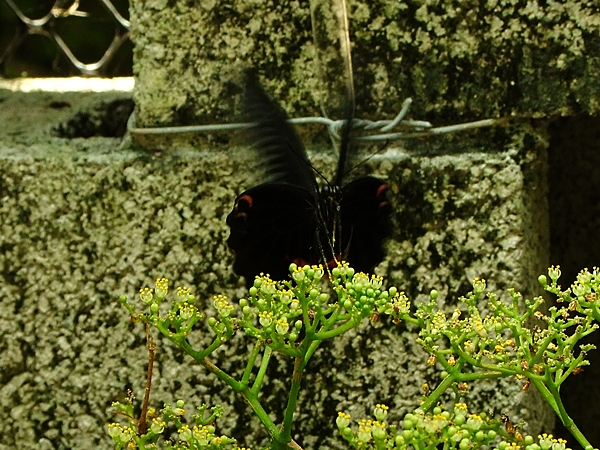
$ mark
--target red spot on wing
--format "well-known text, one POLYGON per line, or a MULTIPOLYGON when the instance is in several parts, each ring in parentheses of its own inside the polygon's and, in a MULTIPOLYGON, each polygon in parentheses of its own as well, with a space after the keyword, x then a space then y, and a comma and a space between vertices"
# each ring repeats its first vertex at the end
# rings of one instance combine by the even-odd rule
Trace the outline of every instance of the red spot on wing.
POLYGON ((385 184, 381 184, 376 192, 376 197, 380 202, 378 206, 378 210, 383 214, 389 215, 391 211, 391 205, 390 201, 386 197, 389 187, 385 184))
POLYGON ((245 194, 243 195, 242 195, 237 199, 235 207, 240 210, 245 211, 249 210, 253 205, 253 199, 250 195, 246 194, 245 194))
POLYGON ((389 185, 383 184, 377 189, 376 196, 378 198, 386 197, 384 196, 386 195, 388 188, 389 190, 388 186, 389 185))

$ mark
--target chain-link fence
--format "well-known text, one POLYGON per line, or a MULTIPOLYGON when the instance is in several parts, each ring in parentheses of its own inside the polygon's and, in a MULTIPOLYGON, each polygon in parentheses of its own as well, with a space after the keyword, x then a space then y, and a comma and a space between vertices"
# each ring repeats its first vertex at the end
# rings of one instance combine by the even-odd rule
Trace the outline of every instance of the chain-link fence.
POLYGON ((130 76, 132 72, 132 45, 129 39, 128 0, 0 0, 0 76, 7 78, 22 77, 48 77, 82 75, 87 76, 130 76))

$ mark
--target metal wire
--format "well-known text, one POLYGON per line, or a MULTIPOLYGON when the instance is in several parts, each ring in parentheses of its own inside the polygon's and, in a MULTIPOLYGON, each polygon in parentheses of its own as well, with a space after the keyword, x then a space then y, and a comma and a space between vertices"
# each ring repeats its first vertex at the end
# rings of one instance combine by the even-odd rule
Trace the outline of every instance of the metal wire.
MULTIPOLYGON (((404 101, 400 111, 393 120, 381 120, 377 121, 353 119, 353 131, 376 131, 380 133, 359 136, 354 139, 360 141, 389 141, 451 133, 473 129, 507 124, 509 119, 505 118, 489 119, 440 127, 434 127, 430 122, 404 119, 413 101, 409 98, 404 101), (407 131, 388 132, 397 127, 407 128, 407 131)), ((131 134, 146 135, 160 135, 190 133, 219 132, 249 128, 258 125, 254 123, 240 123, 161 127, 153 127, 145 128, 136 126, 133 112, 128 121, 127 129, 131 134)), ((344 120, 333 120, 323 117, 302 117, 288 120, 292 124, 319 124, 327 126, 330 134, 336 139, 340 139, 339 132, 344 124, 344 120)))

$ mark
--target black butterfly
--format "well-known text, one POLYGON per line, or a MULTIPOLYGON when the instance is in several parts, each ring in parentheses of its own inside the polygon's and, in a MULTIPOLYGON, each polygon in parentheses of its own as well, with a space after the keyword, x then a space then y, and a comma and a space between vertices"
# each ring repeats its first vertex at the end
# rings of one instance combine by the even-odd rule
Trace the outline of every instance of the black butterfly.
POLYGON ((254 75, 248 75, 244 107, 247 120, 258 124, 249 131, 250 142, 260 154, 269 177, 268 181, 245 191, 236 198, 234 206, 226 220, 231 230, 227 243, 235 253, 234 272, 245 277, 247 285, 251 286, 256 275, 262 273, 269 274, 273 280, 285 280, 289 274, 289 265, 293 262, 299 265, 327 263, 331 265, 337 260, 344 259, 357 271, 370 272, 384 257, 382 242, 390 233, 391 205, 386 196, 387 186, 383 181, 371 176, 362 177, 342 186, 346 158, 348 153, 351 116, 346 122, 340 153, 340 162, 335 182, 319 189, 315 177, 315 170, 311 165, 301 141, 287 120, 287 114, 265 92, 254 75))

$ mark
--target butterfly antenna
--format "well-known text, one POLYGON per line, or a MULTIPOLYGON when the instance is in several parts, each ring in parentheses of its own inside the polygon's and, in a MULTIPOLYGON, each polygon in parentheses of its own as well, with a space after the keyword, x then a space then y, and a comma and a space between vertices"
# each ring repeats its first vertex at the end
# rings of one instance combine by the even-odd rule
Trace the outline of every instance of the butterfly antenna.
POLYGON ((345 177, 353 171, 370 160, 370 159, 379 154, 383 152, 389 145, 391 141, 387 140, 386 140, 382 146, 376 151, 353 166, 344 173, 344 177, 345 177))
POLYGON ((290 145, 290 150, 298 155, 303 163, 318 175, 327 185, 331 187, 332 185, 326 177, 315 167, 307 160, 301 157, 290 143, 288 141, 288 145, 290 145))
MULTIPOLYGON (((327 272, 331 281, 333 278, 329 265, 329 262, 325 253, 320 237, 319 232, 319 228, 317 228, 317 233, 316 231, 317 237, 316 241, 317 240, 323 263, 323 266, 327 272)), ((336 263, 337 264, 338 262, 332 248, 333 259, 336 263)), ((319 213, 319 217, 321 220, 321 216, 319 213)), ((330 242, 329 240, 328 238, 328 242, 330 242)))

